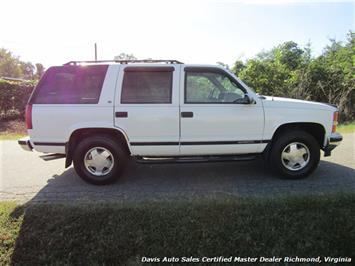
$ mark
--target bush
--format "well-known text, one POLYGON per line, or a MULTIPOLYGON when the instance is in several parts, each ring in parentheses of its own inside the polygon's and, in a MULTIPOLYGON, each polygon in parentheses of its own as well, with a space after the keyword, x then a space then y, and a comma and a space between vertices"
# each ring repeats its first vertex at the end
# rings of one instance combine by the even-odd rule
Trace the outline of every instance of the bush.
POLYGON ((347 41, 344 43, 330 40, 330 44, 324 48, 322 54, 316 57, 311 56, 310 44, 302 49, 297 43, 291 42, 286 42, 269 50, 258 54, 255 58, 249 59, 244 62, 239 60, 235 62, 233 69, 234 73, 260 94, 316 101, 334 104, 339 108, 341 122, 351 121, 355 119, 355 82, 353 57, 355 46, 355 32, 349 32, 347 41))
POLYGON ((35 85, 34 81, 27 82, 23 82, 9 81, 0 79, 0 120, 6 120, 15 119, 24 117, 25 109, 26 104, 32 92, 35 85))
POLYGON ((6 121, 15 120, 19 120, 23 119, 23 114, 19 111, 15 109, 11 109, 5 113, 0 113, 0 121, 6 121))

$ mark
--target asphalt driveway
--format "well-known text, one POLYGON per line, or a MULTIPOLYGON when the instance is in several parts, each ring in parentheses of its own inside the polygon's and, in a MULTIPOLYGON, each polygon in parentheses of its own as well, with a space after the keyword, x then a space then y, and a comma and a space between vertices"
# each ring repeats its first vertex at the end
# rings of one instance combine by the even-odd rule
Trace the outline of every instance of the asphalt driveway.
POLYGON ((355 192, 355 134, 344 134, 343 143, 334 150, 331 157, 322 158, 319 167, 311 176, 306 179, 292 181, 279 179, 269 172, 262 161, 215 163, 174 164, 159 164, 152 165, 131 163, 122 178, 116 184, 100 187, 87 184, 78 177, 72 167, 64 169, 64 159, 46 162, 39 158, 40 153, 23 151, 18 145, 16 141, 0 141, 0 200, 14 200, 22 202, 87 201, 141 200, 148 199, 155 200, 180 198, 181 199, 202 196, 230 195, 258 197, 271 197, 288 194, 328 194, 340 192, 355 192))

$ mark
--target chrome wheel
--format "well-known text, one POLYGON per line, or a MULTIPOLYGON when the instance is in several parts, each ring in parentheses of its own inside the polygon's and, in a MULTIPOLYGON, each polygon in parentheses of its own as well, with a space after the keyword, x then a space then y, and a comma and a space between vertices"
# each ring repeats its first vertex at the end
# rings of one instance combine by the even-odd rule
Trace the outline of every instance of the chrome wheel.
POLYGON ((293 142, 289 144, 288 144, 283 150, 281 154, 281 159, 283 166, 289 170, 293 171, 297 171, 302 169, 309 163, 310 159, 310 152, 308 148, 305 144, 298 142, 293 142))
POLYGON ((114 158, 111 152, 107 149, 103 147, 95 147, 91 149, 85 154, 84 160, 84 164, 87 170, 92 174, 96 176, 103 176, 109 173, 112 169, 114 165, 114 158))

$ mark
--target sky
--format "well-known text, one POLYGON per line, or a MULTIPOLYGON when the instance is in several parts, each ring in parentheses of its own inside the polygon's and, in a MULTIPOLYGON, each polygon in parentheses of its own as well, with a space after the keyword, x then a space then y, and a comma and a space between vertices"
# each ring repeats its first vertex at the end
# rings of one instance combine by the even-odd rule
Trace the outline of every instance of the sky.
POLYGON ((0 47, 8 49, 23 60, 42 64, 46 67, 57 65, 73 60, 94 60, 94 42, 98 47, 98 59, 111 59, 122 52, 135 55, 139 59, 151 58, 156 59, 174 59, 189 63, 202 63, 213 64, 223 62, 231 65, 237 60, 244 60, 252 57, 263 50, 267 50, 283 42, 292 40, 303 46, 310 42, 315 56, 320 54, 330 38, 344 41, 349 30, 354 30, 354 1, 345 0, 341 1, 330 0, 326 1, 298 0, 189 0, 166 1, 158 0, 95 1, 87 0, 53 0, 49 1, 33 0, 0 0, 1 13, 0 20, 0 47))

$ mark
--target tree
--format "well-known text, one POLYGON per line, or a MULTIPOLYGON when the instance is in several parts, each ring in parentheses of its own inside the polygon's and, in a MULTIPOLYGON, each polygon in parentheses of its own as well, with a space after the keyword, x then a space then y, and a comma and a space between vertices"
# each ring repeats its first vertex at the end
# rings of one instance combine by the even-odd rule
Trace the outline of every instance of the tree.
POLYGON ((232 70, 236 75, 237 76, 239 76, 239 73, 244 69, 245 69, 246 66, 245 65, 243 62, 244 61, 238 60, 234 63, 234 67, 233 65, 232 70))
POLYGON ((24 62, 19 59, 19 57, 15 56, 9 51, 1 47, 0 52, 0 76, 15 78, 29 79, 33 79, 34 77, 34 72, 35 68, 32 63, 28 62, 24 62))
POLYGON ((232 69, 239 77, 258 92, 262 94, 291 97, 330 103, 337 105, 341 113, 341 120, 351 120, 355 118, 355 76, 354 72, 355 48, 355 33, 350 31, 347 40, 345 44, 334 40, 330 40, 330 44, 326 46, 321 55, 313 59, 311 53, 311 47, 309 42, 303 49, 295 42, 286 42, 267 51, 263 51, 254 58, 247 60, 245 63, 241 61, 236 61, 232 69))
POLYGON ((1 47, 0 52, 0 76, 10 77, 17 78, 23 78, 21 77, 22 73, 22 70, 20 66, 20 62, 19 58, 14 56, 11 52, 1 47))
POLYGON ((36 73, 35 75, 36 79, 40 79, 44 72, 44 67, 41 63, 37 63, 35 64, 36 68, 36 73))
POLYGON ((263 94, 285 96, 288 91, 287 80, 289 77, 289 72, 285 68, 278 64, 274 61, 268 60, 252 59, 247 62, 245 67, 238 73, 240 78, 259 93, 263 94))
POLYGON ((304 52, 304 50, 300 48, 299 48, 298 44, 292 41, 290 41, 282 44, 277 48, 275 50, 276 54, 276 58, 279 62, 281 64, 291 70, 294 70, 298 68, 302 62, 302 56, 304 52))
POLYGON ((325 47, 322 54, 310 62, 308 69, 310 87, 312 88, 312 97, 314 100, 323 101, 335 104, 339 107, 341 114, 341 118, 348 120, 355 118, 354 109, 355 102, 354 99, 355 77, 353 64, 355 48, 354 33, 349 31, 347 42, 344 44, 331 39, 329 45, 325 47))
POLYGON ((35 73, 35 67, 32 63, 28 62, 20 62, 20 65, 22 74, 22 78, 30 80, 34 79, 35 73))

